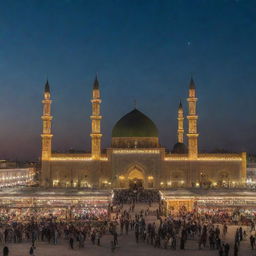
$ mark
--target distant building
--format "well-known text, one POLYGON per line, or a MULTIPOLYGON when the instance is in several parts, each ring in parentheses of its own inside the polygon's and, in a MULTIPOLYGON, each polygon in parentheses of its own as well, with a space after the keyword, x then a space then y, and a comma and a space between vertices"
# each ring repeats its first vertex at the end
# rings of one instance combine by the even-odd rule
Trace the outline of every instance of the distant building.
MULTIPOLYGON (((101 148, 101 117, 100 108, 101 100, 99 83, 96 76, 93 86, 92 94, 91 137, 91 153, 75 153, 61 154, 52 152, 51 111, 51 95, 48 80, 45 86, 43 105, 43 114, 42 119, 43 123, 42 144, 42 162, 40 182, 42 187, 101 187, 124 188, 142 186, 146 188, 196 187, 233 187, 244 186, 246 182, 246 153, 236 154, 232 153, 202 154, 198 151, 198 140, 199 134, 197 128, 198 115, 196 105, 197 105, 196 88, 194 81, 190 81, 187 101, 188 105, 188 116, 187 146, 184 142, 184 112, 181 102, 178 108, 178 118, 177 141, 171 153, 166 153, 166 149, 160 146, 158 129, 152 120, 136 108, 121 118, 115 125, 112 131, 112 141, 111 146, 104 154, 101 148)), ((168 109, 165 114, 168 115, 168 109)))
MULTIPOLYGON (((35 170, 36 169, 31 167, 31 168, 0 168, 0 188, 8 187, 21 186, 28 185, 32 185, 34 182, 35 170)), ((2 165, 0 165, 2 167, 4 166, 2 165)))
POLYGON ((252 155, 250 155, 248 156, 247 169, 247 178, 246 180, 248 185, 251 186, 256 186, 256 157, 252 155))
POLYGON ((5 168, 16 168, 17 167, 17 163, 15 162, 13 162, 5 160, 0 160, 0 169, 5 168))

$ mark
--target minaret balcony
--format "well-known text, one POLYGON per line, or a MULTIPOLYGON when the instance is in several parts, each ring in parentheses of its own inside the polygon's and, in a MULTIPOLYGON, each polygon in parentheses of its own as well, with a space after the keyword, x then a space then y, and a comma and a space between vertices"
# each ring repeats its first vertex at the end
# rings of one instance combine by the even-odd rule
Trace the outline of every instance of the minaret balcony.
POLYGON ((54 118, 52 116, 48 115, 45 115, 41 116, 41 119, 44 121, 50 121, 54 118))
POLYGON ((93 120, 97 119, 95 120, 98 120, 102 119, 102 116, 94 115, 93 115, 89 117, 93 120))
POLYGON ((102 136, 102 134, 100 133, 91 133, 90 136, 92 138, 101 138, 102 136))
POLYGON ((45 133, 41 134, 41 137, 43 138, 48 137, 46 138, 50 138, 54 135, 49 133, 48 133, 45 133))
POLYGON ((187 101, 190 102, 197 102, 198 100, 199 99, 194 97, 191 97, 187 98, 187 101))
POLYGON ((188 133, 187 136, 190 137, 198 137, 199 135, 199 133, 188 133))
POLYGON ((51 104, 52 102, 53 101, 49 99, 46 99, 42 100, 42 103, 45 104, 51 104))
POLYGON ((188 115, 187 118, 189 120, 197 120, 198 118, 198 116, 196 115, 188 115))
POLYGON ((91 99, 91 103, 101 103, 103 101, 99 98, 93 98, 95 99, 91 99))

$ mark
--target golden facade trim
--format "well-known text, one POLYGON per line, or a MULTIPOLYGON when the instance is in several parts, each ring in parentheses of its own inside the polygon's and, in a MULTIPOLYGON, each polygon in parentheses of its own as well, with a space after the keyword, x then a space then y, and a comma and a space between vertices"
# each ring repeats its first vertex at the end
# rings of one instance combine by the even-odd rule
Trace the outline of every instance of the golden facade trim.
POLYGON ((242 157, 197 157, 196 159, 192 159, 188 157, 165 157, 164 160, 167 161, 242 161, 242 157))
POLYGON ((149 150, 145 149, 121 149, 117 150, 113 150, 113 153, 116 154, 160 154, 160 150, 154 149, 147 149, 149 150))
MULTIPOLYGON (((91 154, 60 154, 56 153, 51 155, 50 161, 91 161, 95 160, 95 159, 91 157, 91 154)), ((107 156, 103 156, 96 160, 102 161, 108 161, 108 157, 107 156)))
POLYGON ((50 161, 90 161, 94 160, 93 158, 89 157, 72 157, 64 156, 62 157, 52 157, 51 156, 50 161))

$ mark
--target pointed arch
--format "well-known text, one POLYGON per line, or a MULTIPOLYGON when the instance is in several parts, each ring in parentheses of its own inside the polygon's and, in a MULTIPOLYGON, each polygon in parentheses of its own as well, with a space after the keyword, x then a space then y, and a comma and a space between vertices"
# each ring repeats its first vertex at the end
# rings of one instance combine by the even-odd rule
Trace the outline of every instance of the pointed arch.
POLYGON ((127 181, 129 185, 129 187, 133 187, 136 183, 137 186, 144 186, 146 182, 145 181, 145 175, 144 166, 137 162, 134 162, 128 166, 126 173, 127 181))
POLYGON ((142 172, 138 169, 135 167, 134 169, 129 172, 128 176, 128 180, 132 180, 136 179, 140 180, 144 180, 144 176, 142 172))
POLYGON ((128 165, 126 169, 126 175, 128 176, 131 171, 135 169, 140 170, 138 171, 142 172, 143 176, 145 176, 145 168, 146 170, 145 166, 140 163, 136 161, 137 162, 134 162, 128 165))

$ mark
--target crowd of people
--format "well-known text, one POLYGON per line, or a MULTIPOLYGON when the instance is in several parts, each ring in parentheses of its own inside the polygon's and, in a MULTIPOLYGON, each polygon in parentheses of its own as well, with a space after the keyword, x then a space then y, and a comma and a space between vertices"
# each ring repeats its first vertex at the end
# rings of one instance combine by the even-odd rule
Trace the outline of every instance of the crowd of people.
POLYGON ((96 221, 89 220, 85 221, 81 220, 63 221, 57 219, 57 217, 51 217, 47 219, 43 218, 39 221, 32 220, 25 222, 2 222, 0 226, 0 244, 19 243, 26 242, 31 243, 31 247, 33 252, 33 256, 36 246, 36 242, 45 242, 54 245, 58 244, 61 240, 65 240, 69 241, 69 245, 72 250, 75 246, 82 249, 85 245, 85 241, 90 240, 92 244, 100 245, 101 238, 106 232, 108 230, 109 222, 106 220, 103 221, 99 219, 96 221))
MULTIPOLYGON (((159 218, 159 226, 155 222, 146 224, 145 218, 142 214, 135 217, 135 221, 130 222, 133 223, 131 229, 134 229, 135 233, 135 239, 137 243, 141 242, 149 244, 157 248, 171 249, 174 250, 178 249, 183 250, 192 248, 187 247, 187 241, 190 240, 195 241, 198 245, 198 250, 205 249, 216 250, 220 256, 229 256, 230 245, 226 240, 226 236, 228 232, 228 225, 225 223, 221 225, 213 223, 210 219, 203 215, 199 215, 193 212, 184 214, 174 217, 170 216, 165 219, 159 218)), ((247 232, 240 226, 235 233, 234 242, 234 256, 238 255, 239 247, 241 241, 247 238, 247 232)), ((251 235, 250 241, 251 240, 252 248, 255 248, 255 236, 251 235)))
POLYGON ((247 226, 251 224, 252 220, 256 217, 254 215, 250 214, 245 215, 245 214, 236 209, 230 210, 232 209, 199 209, 198 212, 202 217, 203 215, 206 220, 209 219, 214 223, 220 223, 224 224, 224 223, 232 225, 243 225, 247 226))
POLYGON ((141 202, 148 203, 148 207, 138 212, 134 211, 139 200, 131 200, 133 190, 128 192, 124 190, 119 192, 116 198, 117 209, 115 219, 119 219, 120 229, 120 234, 127 234, 133 230, 136 243, 144 243, 149 244, 157 248, 172 249, 174 250, 178 249, 183 250, 188 249, 192 249, 187 246, 187 241, 190 240, 197 243, 199 250, 203 249, 216 250, 216 255, 225 256, 231 255, 238 256, 241 242, 249 238, 252 250, 256 248, 256 238, 254 220, 246 217, 237 211, 227 211, 223 210, 211 211, 193 211, 189 212, 182 208, 177 214, 171 214, 167 217, 162 217, 163 208, 160 200, 159 207, 153 211, 150 208, 151 204, 151 200, 146 200, 141 202), (228 228, 231 224, 238 226, 234 234, 234 240, 230 243, 227 238, 228 228), (154 222, 146 221, 148 215, 154 215, 156 218, 154 222), (129 207, 123 210, 123 202, 130 202, 129 207), (124 194, 124 199, 120 198, 124 194), (247 233, 251 233, 250 237, 247 233))
POLYGON ((116 204, 120 205, 121 204, 140 203, 148 203, 159 202, 160 200, 160 195, 158 190, 154 189, 146 190, 142 188, 138 188, 136 189, 125 189, 115 190, 114 193, 113 203, 116 204))
POLYGON ((8 243, 29 243, 29 254, 34 255, 37 249, 37 242, 43 242, 52 245, 63 243, 72 250, 85 248, 88 243, 96 246, 101 246, 102 242, 102 237, 107 236, 110 241, 110 247, 113 251, 118 247, 122 248, 122 241, 120 238, 130 234, 134 237, 134 242, 138 244, 142 243, 153 248, 160 248, 168 250, 185 250, 190 249, 209 250, 216 251, 216 255, 225 256, 232 255, 236 256, 239 255, 240 247, 244 240, 248 240, 253 251, 256 245, 256 239, 254 220, 246 223, 241 222, 241 218, 234 218, 235 212, 233 215, 224 211, 188 211, 183 207, 175 214, 171 213, 164 216, 163 204, 156 190, 142 190, 137 192, 124 190, 116 190, 113 203, 107 208, 99 208, 95 207, 79 210, 73 208, 73 215, 64 220, 51 214, 47 217, 38 217, 30 216, 30 219, 22 220, 16 220, 7 216, 0 221, 0 243, 4 245, 5 255, 9 255, 8 243), (236 225, 237 230, 233 233, 234 239, 230 242, 230 225, 236 225), (229 232, 229 239, 226 237, 229 232))
POLYGON ((78 220, 103 221, 107 221, 109 217, 109 213, 107 208, 103 207, 92 207, 88 208, 75 208, 71 211, 71 215, 73 219, 78 220))

